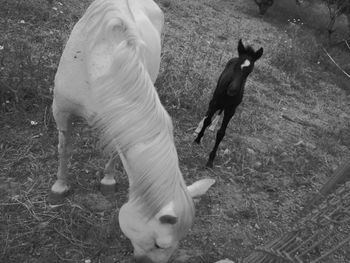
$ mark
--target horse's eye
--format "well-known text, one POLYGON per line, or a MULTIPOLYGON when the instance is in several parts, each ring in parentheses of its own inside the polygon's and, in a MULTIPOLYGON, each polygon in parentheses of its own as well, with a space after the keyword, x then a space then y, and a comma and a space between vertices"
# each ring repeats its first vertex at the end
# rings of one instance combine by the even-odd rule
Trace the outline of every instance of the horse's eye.
POLYGON ((160 249, 162 248, 156 243, 155 244, 155 248, 160 249))

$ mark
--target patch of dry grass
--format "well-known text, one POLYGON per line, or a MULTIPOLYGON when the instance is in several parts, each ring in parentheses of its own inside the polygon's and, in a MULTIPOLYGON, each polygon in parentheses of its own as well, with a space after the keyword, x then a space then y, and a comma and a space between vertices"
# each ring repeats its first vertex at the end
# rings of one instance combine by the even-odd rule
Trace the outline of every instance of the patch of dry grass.
MULTIPOLYGON (((231 6, 228 2, 221 14, 217 14, 215 21, 211 21, 211 28, 219 28, 215 31, 201 31, 202 27, 194 22, 196 17, 187 22, 187 26, 171 28, 171 41, 175 41, 179 29, 183 33, 181 43, 185 42, 187 53, 171 48, 172 54, 182 54, 176 59, 182 59, 181 68, 176 60, 164 60, 164 75, 158 83, 163 95, 162 85, 168 85, 192 101, 192 108, 178 107, 171 108, 170 112, 175 119, 176 135, 181 162, 188 171, 189 178, 199 178, 203 176, 210 176, 217 179, 217 187, 214 194, 210 195, 212 208, 206 215, 217 227, 209 231, 210 248, 202 243, 198 246, 224 257, 229 256, 236 260, 246 253, 246 249, 283 231, 301 208, 303 201, 308 193, 316 191, 342 159, 349 154, 348 136, 343 131, 349 129, 349 116, 343 109, 349 109, 348 96, 332 82, 337 76, 334 71, 324 71, 330 66, 320 47, 321 43, 308 27, 292 22, 277 28, 272 28, 268 22, 257 21, 256 17, 237 20, 232 16, 227 24, 224 17, 231 6), (231 123, 221 147, 214 171, 208 172, 202 169, 208 154, 212 147, 215 136, 208 132, 201 147, 193 147, 191 133, 204 113, 220 72, 225 62, 236 53, 235 43, 242 35, 257 48, 261 45, 265 48, 265 53, 248 82, 243 103, 239 108, 231 123), (195 75, 208 76, 211 81, 202 93, 201 77, 196 79, 195 75), (223 241, 221 233, 229 233, 223 241), (193 28, 189 37, 186 32, 189 28, 193 28), (234 31, 240 27, 245 27, 244 31, 234 31), (207 57, 212 61, 208 68, 207 57), (236 228, 245 230, 238 234, 236 228), (191 88, 187 91, 182 83, 191 88), (201 45, 191 43, 197 40, 201 45), (199 57, 201 64, 196 67, 199 57), (163 77, 173 74, 173 78, 163 77), (245 242, 247 234, 250 242, 245 242), (221 36, 227 37, 223 42, 221 36), (194 112, 198 115, 193 119, 194 112), (194 37, 197 32, 201 33, 194 37)), ((197 219, 206 227, 207 219, 197 219)), ((194 226, 195 231, 201 232, 200 227, 194 226)), ((172 99, 182 100, 174 95, 172 99)), ((224 4, 218 1, 217 6, 224 4)), ((169 21, 173 17, 170 12, 169 21)), ((217 5, 211 2, 211 7, 217 5)), ((164 52, 166 57, 171 55, 164 52)))
POLYGON ((97 190, 98 176, 103 168, 104 160, 96 156, 94 140, 91 140, 91 133, 80 124, 75 124, 75 150, 71 162, 72 182, 75 192, 61 207, 53 208, 47 204, 46 199, 50 187, 54 181, 57 168, 56 140, 57 134, 53 129, 47 130, 37 114, 28 114, 23 122, 18 121, 19 115, 13 120, 13 115, 4 116, 1 121, 3 129, 0 146, 2 150, 0 164, 2 168, 0 177, 1 199, 0 205, 1 219, 0 244, 1 252, 0 257, 2 262, 66 262, 80 262, 84 260, 95 260, 99 258, 105 262, 113 262, 117 255, 119 261, 128 260, 131 248, 118 227, 117 217, 119 202, 125 200, 127 187, 123 182, 118 185, 122 189, 116 196, 115 201, 105 199, 97 190), (31 125, 30 121, 37 121, 37 125, 31 125), (93 158, 99 158, 89 162, 93 158))
MULTIPOLYGON (((156 85, 163 103, 173 118, 176 144, 179 154, 181 169, 188 184, 202 177, 213 177, 218 182, 197 205, 197 217, 193 228, 181 244, 178 262, 214 262, 225 257, 238 261, 250 253, 254 247, 285 231, 300 209, 307 195, 320 187, 329 177, 334 169, 350 152, 350 113, 349 95, 338 86, 339 73, 325 58, 319 48, 321 42, 309 27, 286 23, 276 25, 274 20, 261 19, 251 12, 255 9, 245 1, 158 0, 165 13, 166 24, 163 45, 161 70, 156 85), (238 38, 256 48, 264 47, 265 53, 247 82, 244 99, 231 122, 219 150, 214 170, 204 170, 204 165, 215 138, 214 133, 206 132, 202 146, 192 146, 192 133, 205 112, 218 77, 227 61, 235 55, 238 38)), ((49 90, 64 42, 72 26, 89 1, 63 1, 61 6, 56 0, 51 7, 44 0, 40 6, 32 1, 6 1, 0 12, 0 23, 8 26, 0 28, 0 44, 6 47, 0 53, 2 63, 1 80, 7 84, 1 87, 2 111, 0 119, 0 262, 81 262, 87 260, 94 262, 127 262, 130 258, 131 246, 119 229, 116 215, 121 204, 125 201, 128 187, 126 177, 121 166, 117 166, 118 190, 114 200, 107 200, 99 194, 97 187, 106 160, 96 147, 96 136, 82 122, 76 121, 74 133, 75 144, 70 170, 74 192, 61 207, 52 210, 45 201, 49 189, 55 178, 57 163, 56 149, 57 137, 49 112, 51 97, 49 90), (25 12, 31 3, 31 12, 25 12), (18 113, 14 113, 16 109, 23 109, 18 113), (18 23, 21 18, 25 23, 18 23)), ((344 51, 334 49, 332 54, 341 59, 344 51)))
POLYGON ((0 65, 1 69, 0 74, 0 97, 1 111, 9 112, 13 110, 38 111, 43 105, 51 105, 51 96, 50 91, 53 87, 53 79, 63 47, 73 25, 87 6, 89 1, 82 3, 78 1, 67 3, 55 2, 51 4, 47 1, 43 0, 37 1, 10 1, 6 0, 1 3, 2 7, 0 11, 1 34, 0 41, 0 65))

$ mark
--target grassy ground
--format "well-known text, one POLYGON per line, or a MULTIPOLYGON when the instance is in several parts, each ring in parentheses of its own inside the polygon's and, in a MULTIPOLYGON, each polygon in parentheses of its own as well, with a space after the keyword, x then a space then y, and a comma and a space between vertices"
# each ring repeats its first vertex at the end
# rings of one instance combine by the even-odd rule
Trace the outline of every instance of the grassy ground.
MULTIPOLYGON (((331 54, 343 68, 349 71, 350 52, 341 44, 330 47, 322 30, 322 20, 318 19, 318 12, 297 9, 293 6, 276 5, 264 18, 257 17, 257 9, 253 1, 203 0, 158 0, 166 19, 161 70, 156 85, 163 103, 173 118, 176 143, 179 154, 181 169, 188 184, 202 177, 213 177, 218 182, 197 205, 197 216, 193 228, 180 245, 177 262, 212 262, 227 257, 239 263, 256 246, 286 231, 309 194, 317 190, 330 176, 332 172, 350 153, 350 82, 325 55, 322 46, 326 46, 331 54), (205 112, 213 87, 227 60, 236 54, 237 42, 239 38, 257 48, 264 47, 265 53, 247 82, 244 100, 230 124, 212 171, 203 167, 216 136, 208 131, 201 146, 192 146, 192 133, 205 112)), ((118 192, 113 200, 107 200, 99 194, 97 187, 106 159, 97 149, 97 138, 81 120, 74 122, 74 151, 70 167, 74 192, 60 208, 52 209, 45 202, 48 190, 54 181, 57 167, 57 133, 50 113, 51 93, 54 75, 64 43, 72 27, 90 1, 48 1, 0 0, 0 99, 0 262, 127 262, 132 252, 131 246, 119 229, 116 215, 127 194, 127 179, 121 165, 117 166, 118 180, 118 192)), ((336 37, 340 39, 345 27, 340 22, 336 37)), ((350 258, 346 258, 337 262, 349 262, 350 258)))

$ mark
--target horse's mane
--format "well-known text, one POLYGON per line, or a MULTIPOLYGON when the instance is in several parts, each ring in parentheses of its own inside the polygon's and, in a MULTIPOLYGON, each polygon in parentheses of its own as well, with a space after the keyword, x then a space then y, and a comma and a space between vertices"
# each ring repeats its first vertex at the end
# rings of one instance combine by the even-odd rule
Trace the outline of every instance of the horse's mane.
POLYGON ((124 9, 122 13, 118 2, 118 6, 107 0, 96 1, 87 11, 87 17, 97 16, 90 25, 86 25, 86 30, 91 40, 87 52, 92 52, 96 45, 94 41, 103 37, 112 42, 111 57, 111 65, 109 69, 91 83, 92 90, 91 109, 95 115, 91 123, 102 133, 101 143, 108 152, 114 154, 118 151, 125 154, 132 148, 144 143, 147 147, 133 157, 132 163, 126 158, 126 166, 130 167, 127 175, 131 177, 130 194, 130 201, 136 202, 145 216, 150 218, 158 213, 160 209, 172 201, 180 205, 175 208, 179 217, 178 231, 180 235, 193 220, 194 211, 192 199, 189 195, 179 167, 177 154, 174 143, 172 120, 161 103, 158 95, 144 64, 144 58, 145 46, 134 27, 134 20, 129 6, 125 0, 130 15, 124 9), (118 42, 113 44, 114 39, 122 39, 118 42))

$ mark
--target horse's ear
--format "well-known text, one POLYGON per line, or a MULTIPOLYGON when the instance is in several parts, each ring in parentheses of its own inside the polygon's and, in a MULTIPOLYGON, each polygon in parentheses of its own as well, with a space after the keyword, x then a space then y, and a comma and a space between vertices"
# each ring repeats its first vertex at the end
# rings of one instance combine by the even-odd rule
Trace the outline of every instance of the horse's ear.
POLYGON ((239 56, 243 54, 244 52, 245 54, 245 48, 242 42, 242 39, 240 39, 238 43, 238 47, 237 48, 239 56))
POLYGON ((192 198, 198 197, 205 194, 210 187, 215 183, 215 180, 213 179, 204 179, 197 181, 188 187, 187 185, 187 188, 192 198))
POLYGON ((253 61, 257 61, 259 58, 260 60, 260 58, 263 54, 263 48, 261 48, 257 51, 256 51, 253 59, 255 60, 253 61))

